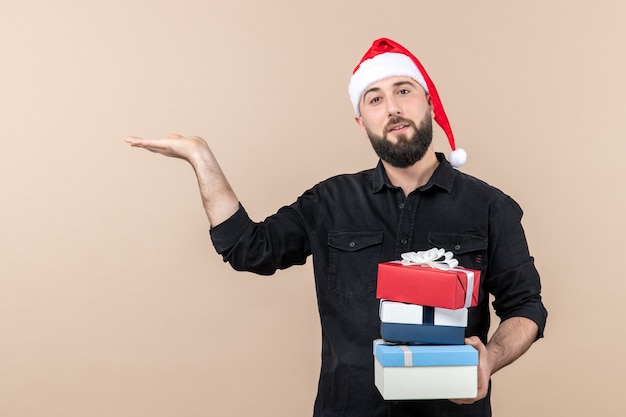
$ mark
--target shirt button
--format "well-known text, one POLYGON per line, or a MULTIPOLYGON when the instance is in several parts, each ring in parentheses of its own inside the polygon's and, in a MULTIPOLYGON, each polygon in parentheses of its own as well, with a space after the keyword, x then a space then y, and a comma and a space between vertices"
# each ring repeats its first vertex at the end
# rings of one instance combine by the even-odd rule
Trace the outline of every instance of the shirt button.
POLYGON ((349 243, 349 247, 350 247, 352 248, 356 246, 356 243, 353 241, 349 243))
POLYGON ((454 249, 458 251, 459 250, 461 249, 461 246, 457 244, 458 245, 455 245, 454 249))
POLYGON ((407 239, 401 239, 401 242, 403 245, 408 243, 407 239))
POLYGON ((404 203, 401 203, 399 206, 400 209, 403 209, 404 207, 404 203))

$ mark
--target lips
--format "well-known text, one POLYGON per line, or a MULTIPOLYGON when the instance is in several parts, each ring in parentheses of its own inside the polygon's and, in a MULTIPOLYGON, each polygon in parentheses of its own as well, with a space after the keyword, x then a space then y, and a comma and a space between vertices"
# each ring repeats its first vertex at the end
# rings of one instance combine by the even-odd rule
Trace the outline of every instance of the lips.
POLYGON ((386 130, 388 131, 386 132, 395 132, 404 130, 404 129, 409 127, 411 125, 404 123, 400 123, 396 124, 393 124, 388 126, 386 130))

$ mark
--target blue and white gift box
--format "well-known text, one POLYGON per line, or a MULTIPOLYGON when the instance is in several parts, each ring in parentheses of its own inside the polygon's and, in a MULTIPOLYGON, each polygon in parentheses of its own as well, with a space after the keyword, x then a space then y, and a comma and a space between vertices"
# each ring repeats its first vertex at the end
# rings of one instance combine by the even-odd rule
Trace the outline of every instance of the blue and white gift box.
POLYGON ((374 362, 375 384, 384 399, 389 400, 451 399, 456 398, 474 398, 477 394, 478 375, 477 371, 478 363, 478 351, 469 345, 398 345, 390 344, 378 338, 374 343, 374 362))
POLYGON ((379 313, 381 321, 381 337, 387 341, 402 343, 447 344, 464 344, 465 329, 467 325, 468 309, 464 308, 454 310, 441 308, 429 307, 412 304, 381 300, 379 313))
POLYGON ((468 308, 453 309, 449 309, 434 307, 425 307, 420 305, 384 300, 380 300, 379 315, 382 322, 404 324, 430 324, 442 326, 447 326, 466 327, 468 322, 468 308))

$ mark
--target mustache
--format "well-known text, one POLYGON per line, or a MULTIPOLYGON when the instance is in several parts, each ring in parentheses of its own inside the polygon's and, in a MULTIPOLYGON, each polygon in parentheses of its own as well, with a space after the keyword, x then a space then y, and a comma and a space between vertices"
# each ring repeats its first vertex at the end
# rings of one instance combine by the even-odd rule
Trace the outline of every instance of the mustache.
POLYGON ((409 119, 404 118, 400 116, 392 116, 387 123, 384 128, 384 133, 390 132, 389 131, 390 127, 394 125, 400 124, 400 123, 409 125, 415 128, 417 128, 416 127, 413 121, 409 119))

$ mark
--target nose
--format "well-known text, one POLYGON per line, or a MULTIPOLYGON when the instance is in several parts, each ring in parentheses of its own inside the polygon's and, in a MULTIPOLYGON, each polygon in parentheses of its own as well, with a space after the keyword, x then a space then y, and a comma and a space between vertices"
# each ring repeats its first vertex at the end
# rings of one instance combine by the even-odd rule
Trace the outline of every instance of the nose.
POLYGON ((388 116, 390 117, 399 115, 402 113, 401 108, 395 96, 390 96, 387 100, 387 108, 388 116))

